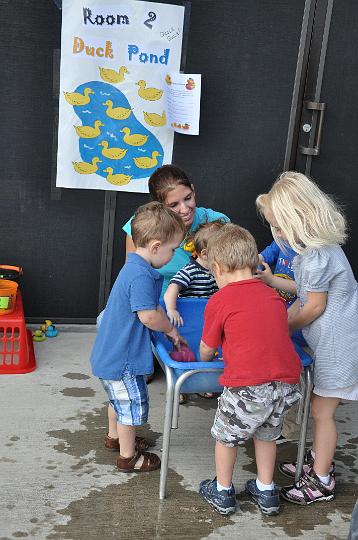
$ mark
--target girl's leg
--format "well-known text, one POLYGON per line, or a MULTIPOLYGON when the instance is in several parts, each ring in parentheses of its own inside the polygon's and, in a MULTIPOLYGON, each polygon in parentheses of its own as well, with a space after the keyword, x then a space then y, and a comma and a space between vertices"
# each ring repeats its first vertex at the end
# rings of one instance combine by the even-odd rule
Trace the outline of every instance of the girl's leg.
POLYGON ((254 438, 255 454, 256 458, 257 472, 257 476, 260 482, 267 485, 271 484, 273 480, 273 475, 275 466, 276 456, 276 441, 264 441, 254 438))
POLYGON ((333 460, 337 442, 337 434, 335 418, 335 412, 341 399, 335 398, 323 397, 313 394, 311 402, 311 412, 313 419, 313 450, 315 453, 314 470, 317 475, 322 476, 328 476, 331 465, 333 460))
POLYGON ((221 486, 229 488, 231 487, 232 483, 233 472, 237 456, 238 447, 229 447, 224 445, 217 441, 215 447, 215 461, 216 467, 217 481, 221 486))
POLYGON ((116 439, 118 438, 117 429, 117 417, 115 412, 111 404, 109 404, 108 407, 108 436, 111 438, 116 439))

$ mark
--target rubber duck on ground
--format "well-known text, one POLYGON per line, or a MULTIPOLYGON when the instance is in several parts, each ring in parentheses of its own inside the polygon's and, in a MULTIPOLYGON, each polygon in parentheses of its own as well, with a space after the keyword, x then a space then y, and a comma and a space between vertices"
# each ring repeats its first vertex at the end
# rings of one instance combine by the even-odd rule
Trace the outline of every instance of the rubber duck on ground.
POLYGON ((113 174, 113 168, 109 167, 107 167, 107 168, 103 170, 103 172, 107 172, 107 176, 106 178, 108 182, 114 185, 125 185, 129 183, 132 177, 132 176, 127 175, 123 174, 113 174))
POLYGON ((90 88, 85 88, 82 94, 78 92, 64 92, 64 96, 66 100, 70 105, 77 106, 81 106, 86 105, 90 103, 90 99, 89 94, 94 94, 94 91, 90 88))
POLYGON ((133 160, 138 168, 147 169, 153 168, 154 167, 158 165, 158 163, 157 156, 161 156, 160 152, 154 151, 152 152, 152 156, 150 159, 149 157, 133 158, 133 160))
POLYGON ((113 108, 113 101, 109 100, 102 104, 107 106, 107 108, 106 113, 108 117, 118 120, 123 120, 127 119, 130 115, 132 111, 132 108, 118 107, 113 108))
POLYGON ((144 112, 143 110, 144 119, 147 124, 151 126, 157 127, 166 125, 166 121, 167 121, 166 117, 166 113, 167 112, 163 111, 162 115, 160 115, 156 113, 152 113, 144 112))
POLYGON ((45 320, 45 323, 41 325, 40 326, 40 330, 45 333, 47 329, 51 324, 52 326, 52 321, 50 320, 45 320))
POLYGON ((46 337, 52 338, 57 336, 58 335, 58 331, 54 325, 49 325, 45 333, 46 337))
POLYGON ((94 138, 100 135, 101 134, 100 127, 105 125, 99 120, 94 121, 94 127, 90 126, 74 126, 75 129, 78 136, 82 138, 94 138))
POLYGON ((46 336, 44 332, 40 329, 39 329, 32 332, 33 341, 37 342, 41 342, 45 340, 46 340, 46 336))
POLYGON ((119 83, 123 81, 124 79, 124 75, 129 73, 128 69, 124 66, 119 67, 119 72, 113 69, 99 67, 100 75, 103 80, 110 83, 119 83))
POLYGON ((94 157, 93 159, 92 157, 92 164, 87 162, 72 162, 75 171, 80 174, 92 174, 98 171, 98 167, 97 163, 101 163, 102 162, 98 157, 94 157))
POLYGON ((146 100, 153 101, 158 100, 162 97, 163 93, 163 90, 151 87, 150 88, 146 88, 146 84, 147 84, 144 80, 140 80, 135 84, 140 87, 138 91, 138 95, 142 98, 146 100))
POLYGON ((109 144, 108 141, 104 140, 98 144, 103 147, 101 151, 102 155, 107 158, 109 159, 118 160, 122 159, 126 154, 128 150, 129 149, 123 149, 116 147, 108 148, 109 144))
POLYGON ((147 141, 149 137, 149 135, 136 134, 130 134, 130 130, 128 127, 124 127, 120 132, 125 133, 123 140, 126 144, 133 146, 140 146, 144 145, 147 141))

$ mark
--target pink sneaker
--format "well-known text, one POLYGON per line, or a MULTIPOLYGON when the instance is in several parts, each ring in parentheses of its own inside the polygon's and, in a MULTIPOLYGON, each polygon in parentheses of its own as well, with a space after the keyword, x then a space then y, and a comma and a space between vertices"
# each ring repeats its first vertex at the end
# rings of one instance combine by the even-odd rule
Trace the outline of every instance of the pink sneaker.
MULTIPOLYGON (((296 470, 296 462, 291 462, 289 463, 285 462, 279 464, 278 467, 279 471, 284 475, 290 478, 295 478, 296 470)), ((310 449, 304 456, 304 460, 302 472, 302 476, 307 473, 312 469, 314 462, 314 458, 310 449)), ((329 472, 329 474, 334 474, 335 468, 334 462, 332 462, 329 472)))
POLYGON ((335 479, 334 474, 330 474, 330 478, 328 484, 323 484, 312 468, 309 473, 304 474, 300 479, 300 480, 293 485, 281 488, 281 497, 286 500, 295 504, 302 505, 308 505, 315 502, 322 501, 329 501, 335 498, 335 479))

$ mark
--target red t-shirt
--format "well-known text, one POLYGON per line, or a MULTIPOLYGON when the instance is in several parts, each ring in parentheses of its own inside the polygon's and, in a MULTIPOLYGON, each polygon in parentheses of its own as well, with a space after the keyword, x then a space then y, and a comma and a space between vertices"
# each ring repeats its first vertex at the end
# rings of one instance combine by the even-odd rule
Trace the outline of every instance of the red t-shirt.
POLYGON ((232 387, 261 385, 268 382, 279 381, 293 384, 298 382, 301 370, 301 363, 289 336, 286 309, 284 302, 274 290, 256 278, 234 282, 227 285, 212 296, 205 309, 202 339, 207 346, 213 348, 222 345, 224 364, 224 372, 220 380, 221 385, 232 387))

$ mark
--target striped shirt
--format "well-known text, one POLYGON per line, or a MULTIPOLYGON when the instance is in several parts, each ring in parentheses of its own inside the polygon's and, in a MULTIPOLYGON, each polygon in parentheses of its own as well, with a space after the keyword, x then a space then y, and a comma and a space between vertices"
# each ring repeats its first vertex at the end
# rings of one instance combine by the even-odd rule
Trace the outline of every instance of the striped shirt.
POLYGON ((179 285, 180 289, 179 297, 211 297, 218 289, 214 276, 206 269, 198 263, 197 263, 195 259, 191 258, 189 263, 176 273, 170 282, 179 285))

